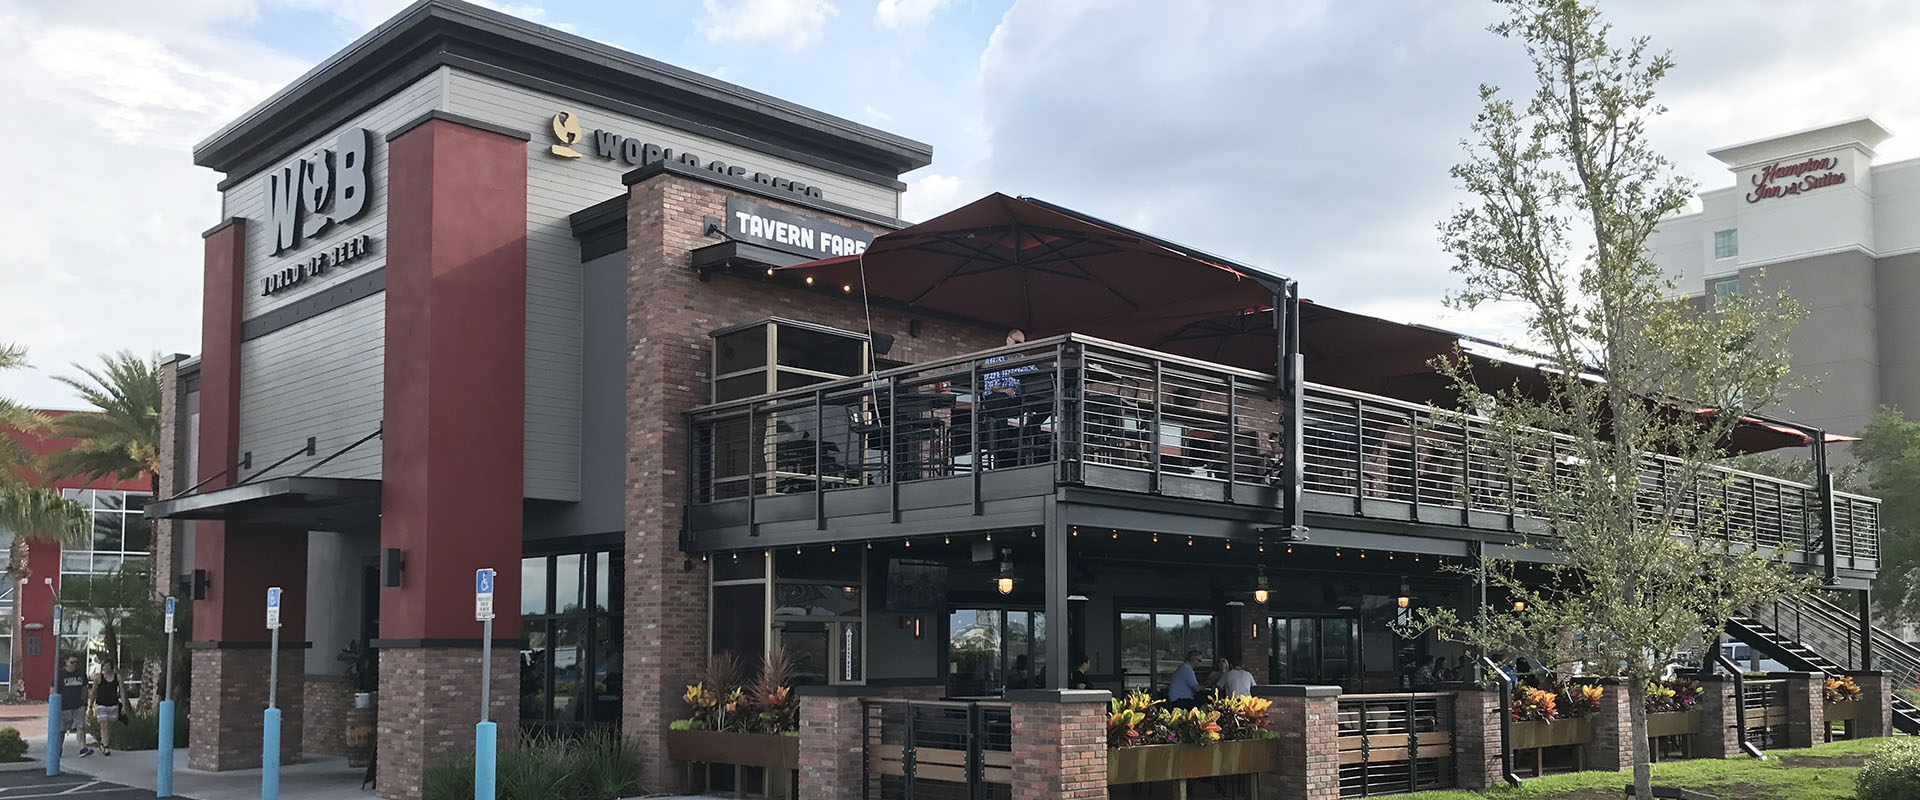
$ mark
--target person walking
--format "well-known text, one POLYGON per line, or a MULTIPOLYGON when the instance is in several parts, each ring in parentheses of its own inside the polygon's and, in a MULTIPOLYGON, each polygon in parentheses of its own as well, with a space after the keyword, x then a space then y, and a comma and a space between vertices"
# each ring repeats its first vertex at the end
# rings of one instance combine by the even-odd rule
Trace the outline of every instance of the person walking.
POLYGON ((66 733, 73 732, 81 746, 80 755, 84 757, 92 752, 87 748, 84 730, 87 678, 77 655, 69 654, 64 660, 62 669, 55 676, 55 687, 61 699, 60 731, 49 734, 54 737, 53 749, 63 749, 66 733))
POLYGON ((102 662, 100 670, 96 675, 91 687, 94 714, 99 726, 99 740, 102 756, 112 756, 110 735, 114 725, 120 718, 121 684, 112 661, 107 660, 102 662))

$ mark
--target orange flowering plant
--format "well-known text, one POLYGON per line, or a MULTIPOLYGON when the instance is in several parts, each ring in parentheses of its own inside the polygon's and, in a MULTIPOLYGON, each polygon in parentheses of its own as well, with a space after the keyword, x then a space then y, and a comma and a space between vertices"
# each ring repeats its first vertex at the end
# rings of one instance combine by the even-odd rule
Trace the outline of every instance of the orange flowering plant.
POLYGON ((1861 700, 1862 690, 1850 676, 1827 677, 1824 683, 1824 700, 1828 703, 1848 702, 1861 700))

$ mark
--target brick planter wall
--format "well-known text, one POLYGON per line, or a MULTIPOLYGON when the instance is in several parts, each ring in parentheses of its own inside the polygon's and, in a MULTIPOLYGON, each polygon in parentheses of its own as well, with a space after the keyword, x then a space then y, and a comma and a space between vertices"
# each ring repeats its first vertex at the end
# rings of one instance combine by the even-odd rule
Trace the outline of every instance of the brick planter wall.
POLYGON ((1112 693, 1102 690, 1017 690, 1006 694, 1011 704, 1013 773, 1011 792, 1012 800, 1104 800, 1108 797, 1107 776, 1106 711, 1112 693))
MULTIPOLYGON (((192 769, 214 771, 261 768, 263 714, 267 706, 270 665, 269 652, 264 646, 239 648, 201 648, 190 651, 193 674, 189 722, 191 730, 188 765, 192 769)), ((281 764, 298 763, 303 739, 304 673, 304 642, 281 642, 277 703, 281 711, 281 764)))
POLYGON ((1784 672, 1770 675, 1786 679, 1784 690, 1788 713, 1786 748, 1805 748, 1824 741, 1825 720, 1824 713, 1824 675, 1810 672, 1784 672))
POLYGON ((801 796, 814 800, 861 800, 864 775, 862 732, 863 725, 860 695, 865 687, 843 686, 805 686, 798 689, 800 700, 799 781, 801 796))
MULTIPOLYGON (((480 650, 478 646, 387 647, 380 650, 376 745, 378 763, 376 789, 381 797, 396 800, 418 800, 425 771, 431 765, 458 752, 471 752, 475 725, 479 722, 480 650)), ((493 648, 490 717, 498 726, 502 747, 517 734, 519 665, 517 649, 497 644, 493 648)))
POLYGON ((1502 765, 1501 715, 1504 711, 1497 688, 1465 689, 1454 691, 1454 752, 1457 782, 1463 789, 1487 789, 1504 784, 1502 765))
POLYGON ((304 681, 304 728, 301 743, 302 749, 305 753, 346 756, 345 728, 353 700, 353 687, 344 676, 329 675, 306 675, 304 681))
POLYGON ((1255 687, 1254 695, 1272 700, 1270 728, 1279 736, 1279 768, 1277 774, 1266 776, 1261 783, 1262 798, 1285 798, 1289 800, 1333 800, 1339 797, 1338 686, 1267 685, 1255 687))
POLYGON ((1847 673, 1862 689, 1861 701, 1863 706, 1853 724, 1854 735, 1859 738, 1890 736, 1896 732, 1892 729, 1891 702, 1894 696, 1894 685, 1890 672, 1867 670, 1847 673))
POLYGON ((1593 740, 1581 746, 1585 768, 1590 770, 1612 771, 1633 768, 1633 751, 1631 725, 1631 699, 1624 681, 1614 678, 1595 680, 1604 690, 1597 713, 1592 718, 1593 740))
POLYGON ((1734 758, 1742 755, 1739 745, 1738 699, 1733 681, 1727 676, 1715 675, 1702 677, 1696 676, 1702 688, 1697 707, 1701 713, 1700 728, 1694 739, 1693 754, 1699 758, 1734 758))

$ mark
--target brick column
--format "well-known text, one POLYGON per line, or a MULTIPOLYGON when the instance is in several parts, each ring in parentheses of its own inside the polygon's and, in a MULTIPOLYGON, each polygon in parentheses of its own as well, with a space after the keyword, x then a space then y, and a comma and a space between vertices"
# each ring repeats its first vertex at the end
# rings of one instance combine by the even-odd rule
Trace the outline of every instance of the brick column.
POLYGON ((1896 732, 1892 729, 1891 704, 1894 697, 1894 684, 1890 673, 1876 670, 1862 670, 1847 673, 1862 689, 1861 701, 1862 706, 1853 724, 1853 733, 1856 738, 1891 736, 1896 732))
POLYGON ((1581 746, 1585 767, 1589 770, 1614 771, 1632 768, 1633 752, 1631 725, 1631 698, 1624 681, 1617 678, 1602 678, 1592 681, 1602 686, 1604 692, 1598 710, 1592 718, 1593 737, 1591 741, 1581 746))
POLYGON ((345 739, 345 729, 353 703, 353 686, 344 676, 324 675, 307 675, 304 680, 304 706, 305 728, 302 740, 302 748, 305 753, 343 756, 347 754, 345 739))
MULTIPOLYGON (((242 646, 196 641, 190 654, 193 676, 189 708, 190 742, 187 766, 196 770, 217 771, 261 768, 262 762, 262 725, 268 698, 270 657, 265 644, 242 646)), ((303 708, 305 643, 282 641, 279 661, 277 703, 281 711, 281 762, 288 765, 299 760, 304 732, 303 708)))
MULTIPOLYGON (((421 797, 421 780, 426 768, 459 755, 472 753, 474 726, 479 721, 481 649, 477 646, 429 646, 397 647, 388 645, 380 649, 376 733, 378 763, 375 788, 380 797, 416 800, 421 797)), ((495 645, 492 655, 492 681, 488 718, 497 724, 503 747, 517 736, 519 654, 515 648, 495 645)))
POLYGON ((1341 690, 1336 686, 1268 685, 1255 687, 1254 695, 1272 700, 1270 728, 1278 734, 1279 766, 1276 772, 1262 779, 1261 788, 1262 799, 1313 800, 1332 800, 1339 797, 1338 700, 1341 690))
POLYGON ((1018 690, 1007 693, 1012 719, 1011 741, 1013 764, 1012 800, 1104 800, 1108 797, 1106 730, 1107 703, 1113 695, 1106 690, 1018 690))
POLYGON ((1234 663, 1251 673, 1256 685, 1268 683, 1269 655, 1271 632, 1266 623, 1266 606, 1258 603, 1242 607, 1237 617, 1239 656, 1234 663))
POLYGON ((1808 672, 1783 672, 1770 675, 1786 679, 1784 691, 1788 715, 1786 748, 1805 748, 1824 741, 1824 674, 1808 672))
POLYGON ((859 699, 867 688, 859 686, 804 686, 797 690, 800 697, 799 795, 813 800, 861 800, 864 776, 862 757, 863 708, 859 699))
POLYGON ((1696 705, 1701 714, 1699 729, 1695 735, 1693 752, 1696 758, 1734 758, 1742 755, 1739 745, 1739 730, 1741 723, 1738 713, 1738 698, 1733 681, 1728 676, 1717 675, 1693 676, 1703 688, 1696 705))
POLYGON ((1505 713, 1497 689, 1468 688, 1454 691, 1453 739, 1457 781, 1464 789, 1489 789, 1503 784, 1502 763, 1501 714, 1505 713))

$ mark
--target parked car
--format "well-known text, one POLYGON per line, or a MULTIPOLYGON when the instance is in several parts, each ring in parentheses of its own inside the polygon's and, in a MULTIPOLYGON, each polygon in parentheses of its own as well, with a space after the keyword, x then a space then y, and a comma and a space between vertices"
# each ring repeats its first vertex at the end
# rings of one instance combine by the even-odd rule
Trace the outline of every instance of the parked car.
POLYGON ((1748 671, 1773 672, 1787 671, 1786 667, 1778 661, 1768 658, 1762 658, 1744 642, 1727 642, 1721 644, 1722 653, 1744 669, 1748 671))

